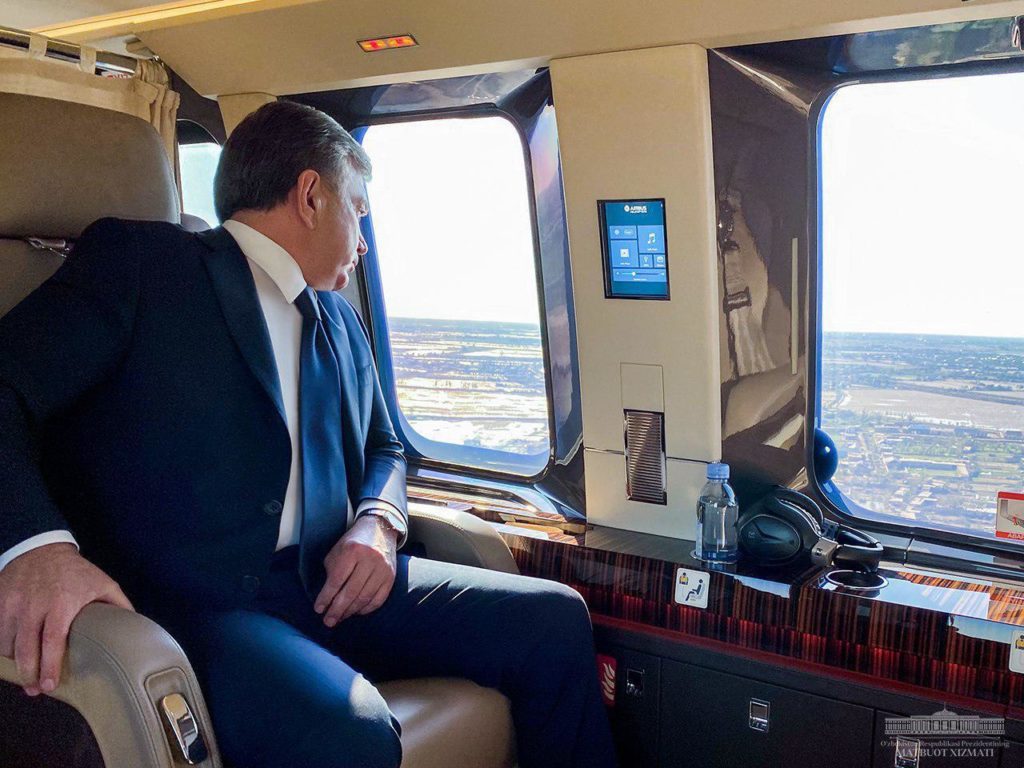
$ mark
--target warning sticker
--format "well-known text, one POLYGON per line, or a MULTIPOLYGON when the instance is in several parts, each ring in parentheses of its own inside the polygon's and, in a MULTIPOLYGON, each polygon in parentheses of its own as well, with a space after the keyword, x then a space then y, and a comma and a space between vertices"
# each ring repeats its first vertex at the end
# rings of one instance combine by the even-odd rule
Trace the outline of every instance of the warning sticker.
POLYGON ((999 492, 997 496, 996 537, 1009 539, 1024 540, 1024 494, 1004 492, 999 492))
POLYGON ((1024 632, 1018 629, 1013 631, 1011 638, 1011 642, 1009 660, 1009 668, 1012 672, 1019 673, 1024 673, 1024 632))
POLYGON ((706 609, 708 604, 708 587, 710 580, 710 575, 703 571, 679 568, 677 572, 675 591, 675 602, 683 605, 706 609))

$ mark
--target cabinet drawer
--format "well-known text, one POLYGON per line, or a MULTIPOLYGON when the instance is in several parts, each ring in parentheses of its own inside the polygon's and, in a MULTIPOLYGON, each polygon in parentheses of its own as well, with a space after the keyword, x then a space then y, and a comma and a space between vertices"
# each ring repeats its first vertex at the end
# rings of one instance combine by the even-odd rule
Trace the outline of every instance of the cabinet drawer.
POLYGON ((871 764, 874 711, 870 709, 681 663, 665 661, 662 667, 662 720, 660 750, 662 768, 702 765, 776 768, 785 765, 815 768, 865 768, 871 764))
POLYGON ((1008 741, 1002 751, 1000 758, 1000 768, 1024 768, 1024 744, 1013 741, 1008 741))

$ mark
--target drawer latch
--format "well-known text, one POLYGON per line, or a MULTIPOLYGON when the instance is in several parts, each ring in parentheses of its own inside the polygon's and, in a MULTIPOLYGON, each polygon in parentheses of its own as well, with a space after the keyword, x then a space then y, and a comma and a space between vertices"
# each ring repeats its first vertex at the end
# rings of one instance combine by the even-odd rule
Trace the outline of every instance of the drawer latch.
POLYGON ((749 717, 748 724, 751 729, 764 733, 769 731, 770 703, 759 699, 750 699, 749 706, 749 717))

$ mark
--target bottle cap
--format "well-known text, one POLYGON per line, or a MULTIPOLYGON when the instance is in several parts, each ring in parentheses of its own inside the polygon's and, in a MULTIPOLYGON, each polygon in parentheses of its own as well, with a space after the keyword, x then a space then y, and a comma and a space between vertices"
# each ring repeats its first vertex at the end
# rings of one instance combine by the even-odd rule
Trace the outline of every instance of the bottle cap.
POLYGON ((728 464, 718 462, 708 464, 707 469, 707 479, 712 480, 728 480, 730 475, 730 469, 728 464))

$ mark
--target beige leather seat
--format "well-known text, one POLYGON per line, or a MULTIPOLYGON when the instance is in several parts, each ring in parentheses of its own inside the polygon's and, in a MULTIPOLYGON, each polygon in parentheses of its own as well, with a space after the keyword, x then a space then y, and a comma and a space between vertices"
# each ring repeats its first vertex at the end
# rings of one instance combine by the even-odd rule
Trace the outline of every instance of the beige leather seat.
MULTIPOLYGON (((178 222, 179 213, 172 173, 154 129, 139 119, 101 109, 28 96, 0 94, 0 316, 8 311, 61 265, 65 243, 74 240, 91 221, 104 216, 178 222)), ((174 693, 184 697, 208 749, 208 756, 197 764, 210 768, 223 765, 202 694, 190 665, 174 639, 146 617, 106 605, 89 605, 74 622, 60 687, 52 695, 81 713, 107 768, 169 768, 183 764, 180 751, 162 719, 161 704, 174 693)), ((513 764, 514 740, 507 699, 496 692, 462 680, 431 679, 400 681, 381 685, 382 692, 402 726, 406 768, 505 768, 513 764)), ((502 539, 482 521, 460 512, 429 508, 412 511, 410 542, 418 543, 428 556, 515 573, 517 567, 502 539)), ((11 684, 18 680, 13 661, 0 656, 0 684, 8 694, 0 697, 0 727, 7 718, 2 707, 29 706, 11 684)), ((16 759, 8 752, 0 762, 11 765, 16 759)))

